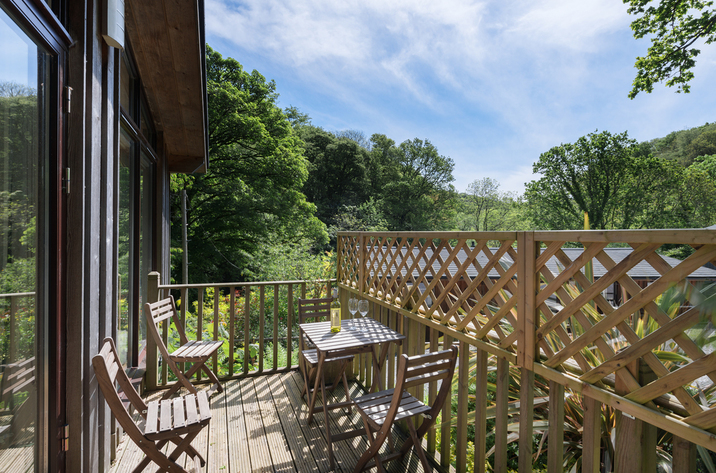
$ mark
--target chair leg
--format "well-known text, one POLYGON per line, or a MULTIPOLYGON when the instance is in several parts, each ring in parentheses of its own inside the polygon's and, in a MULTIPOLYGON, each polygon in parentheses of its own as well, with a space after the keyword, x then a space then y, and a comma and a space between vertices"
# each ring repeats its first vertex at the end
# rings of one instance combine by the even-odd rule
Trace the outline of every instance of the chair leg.
POLYGON ((217 388, 216 389, 219 393, 223 392, 223 388, 220 381, 214 372, 205 365, 207 364, 202 364, 201 368, 214 383, 214 384, 217 388))
POLYGON ((429 463, 426 457, 418 436, 417 435, 416 429, 412 418, 408 418, 407 421, 408 426, 411 439, 415 450, 422 463, 425 472, 432 472, 432 468, 429 463))
POLYGON ((177 376, 177 382, 162 395, 162 400, 168 399, 170 397, 182 387, 185 387, 190 393, 195 394, 197 393, 197 390, 189 380, 202 366, 200 363, 195 363, 189 371, 183 373, 177 370, 176 374, 177 376))
POLYGON ((375 459, 375 465, 380 473, 386 473, 380 458, 379 452, 382 442, 379 443, 365 417, 361 414, 369 445, 368 449, 359 459, 352 473, 360 473, 366 466, 371 459, 375 459))
MULTIPOLYGON (((344 369, 342 373, 342 379, 346 395, 346 402, 350 402, 352 400, 350 396, 350 392, 347 380, 347 376, 345 372, 345 366, 344 369)), ((350 407, 346 407, 346 414, 350 414, 351 405, 350 407)))
POLYGON ((332 437, 330 431, 329 419, 327 405, 327 400, 325 384, 325 381, 322 377, 321 384, 322 404, 324 416, 324 420, 326 424, 327 439, 327 443, 329 456, 330 469, 333 470, 335 469, 335 463, 333 453, 332 441, 332 437))

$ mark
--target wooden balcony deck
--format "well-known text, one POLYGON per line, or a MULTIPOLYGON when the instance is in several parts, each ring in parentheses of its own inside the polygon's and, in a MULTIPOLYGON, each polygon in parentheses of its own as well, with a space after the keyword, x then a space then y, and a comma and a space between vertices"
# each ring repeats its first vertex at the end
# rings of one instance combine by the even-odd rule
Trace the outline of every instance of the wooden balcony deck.
MULTIPOLYGON (((214 395, 211 400, 212 418, 210 426, 193 443, 206 459, 207 463, 203 471, 220 473, 259 472, 330 472, 323 415, 319 413, 311 425, 306 425, 307 405, 301 398, 300 392, 303 382, 298 372, 290 372, 228 381, 224 383, 225 392, 214 395)), ((334 443, 336 466, 335 472, 351 472, 359 456, 368 448, 365 436, 334 443)), ((117 457, 111 469, 112 473, 130 472, 141 461, 142 453, 125 435, 117 451, 117 457)), ((335 410, 329 417, 333 433, 363 425, 358 415, 354 411, 350 417, 335 410)), ((423 472, 422 466, 412 450, 401 463, 396 461, 389 463, 388 472, 423 472)), ((359 396, 364 392, 358 383, 351 383, 352 396, 359 396)), ((402 434, 395 432, 397 445, 402 444, 402 434)), ((343 389, 336 389, 335 397, 343 398, 343 389)), ((150 398, 159 396, 155 392, 150 398)), ((179 462, 186 460, 184 455, 179 462)))

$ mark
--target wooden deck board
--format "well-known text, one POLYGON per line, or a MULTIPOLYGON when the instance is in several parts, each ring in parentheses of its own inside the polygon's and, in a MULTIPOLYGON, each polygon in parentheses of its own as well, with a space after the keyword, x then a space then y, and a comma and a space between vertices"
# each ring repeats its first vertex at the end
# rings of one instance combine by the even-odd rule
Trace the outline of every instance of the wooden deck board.
MULTIPOLYGON (((287 373, 281 376, 281 380, 289 400, 296 415, 295 419, 307 442, 310 447, 311 454, 320 472, 325 472, 330 471, 329 463, 327 453, 327 443, 322 430, 315 421, 308 425, 306 423, 308 411, 307 403, 300 396, 300 387, 296 385, 294 378, 292 373, 287 373)), ((306 454, 307 459, 311 458, 306 454)))
MULTIPOLYGON (((300 394, 303 383, 302 377, 294 371, 225 382, 225 392, 215 394, 211 399, 212 419, 209 427, 194 440, 193 445, 208 460, 204 472, 240 473, 255 472, 295 472, 330 473, 325 426, 322 412, 315 414, 313 423, 306 425, 307 404, 300 394)), ((368 448, 364 435, 353 439, 337 442, 333 445, 336 462, 336 473, 350 472, 361 454, 368 448)), ((130 473, 143 457, 143 452, 124 435, 110 473, 130 473)), ((354 409, 348 416, 344 410, 336 410, 329 414, 332 432, 336 433, 344 429, 362 428, 362 422, 354 409)), ((416 455, 411 451, 402 462, 394 461, 387 465, 389 472, 423 472, 416 455)), ((329 402, 342 401, 345 397, 343 389, 339 387, 329 394, 329 402)), ((361 386, 353 382, 350 386, 352 398, 364 394, 361 386)), ((188 469, 191 465, 184 454, 178 461, 188 469)), ((399 446, 404 438, 396 432, 395 443, 399 446)), ((155 467, 151 465, 144 471, 154 471, 155 467)), ((153 393, 150 397, 155 398, 162 393, 153 393)))
POLYGON ((251 461, 251 471, 259 473, 274 471, 271 459, 271 454, 258 402, 258 398, 254 387, 252 378, 245 378, 240 381, 247 435, 251 461))
POLYGON ((297 413, 291 403, 287 392, 280 376, 266 377, 268 386, 277 410, 278 417, 281 421, 281 425, 289 446, 293 460, 297 471, 314 472, 319 472, 319 468, 317 464, 316 460, 311 452, 310 444, 298 420, 301 411, 297 413))
POLYGON ((249 452, 246 447, 248 442, 243 408, 243 404, 241 398, 241 388, 239 382, 225 383, 227 414, 227 431, 229 450, 229 473, 235 473, 251 471, 251 465, 249 452))

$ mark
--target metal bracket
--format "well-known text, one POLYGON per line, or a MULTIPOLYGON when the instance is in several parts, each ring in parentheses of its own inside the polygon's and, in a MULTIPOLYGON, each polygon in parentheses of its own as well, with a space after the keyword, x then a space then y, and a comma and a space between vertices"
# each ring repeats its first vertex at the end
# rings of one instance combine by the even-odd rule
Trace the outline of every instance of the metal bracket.
POLYGON ((65 452, 69 451, 69 426, 67 423, 63 428, 62 432, 62 436, 61 443, 62 441, 61 449, 64 453, 65 452))

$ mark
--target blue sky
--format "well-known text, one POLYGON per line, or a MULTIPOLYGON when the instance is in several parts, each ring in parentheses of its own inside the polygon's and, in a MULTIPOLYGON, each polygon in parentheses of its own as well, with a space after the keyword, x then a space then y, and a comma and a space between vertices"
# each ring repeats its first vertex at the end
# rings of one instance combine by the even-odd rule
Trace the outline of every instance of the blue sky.
POLYGON ((486 177, 498 180, 503 191, 524 192, 524 183, 533 179, 532 166, 540 154, 561 143, 572 142, 592 131, 629 132, 629 137, 642 141, 716 120, 716 45, 705 46, 698 59, 691 94, 679 94, 661 85, 651 94, 641 94, 632 101, 627 96, 636 71, 633 66, 636 55, 645 55, 649 41, 634 39, 629 26, 632 19, 620 0, 514 0, 508 1, 426 0, 245 0, 206 0, 207 42, 222 55, 235 58, 249 71, 254 69, 276 81, 280 107, 294 106, 310 116, 314 124, 332 132, 351 128, 367 134, 382 133, 399 143, 412 138, 429 139, 442 154, 455 160, 455 189, 465 191, 469 182, 486 177))

